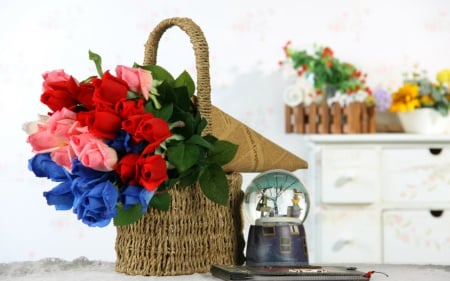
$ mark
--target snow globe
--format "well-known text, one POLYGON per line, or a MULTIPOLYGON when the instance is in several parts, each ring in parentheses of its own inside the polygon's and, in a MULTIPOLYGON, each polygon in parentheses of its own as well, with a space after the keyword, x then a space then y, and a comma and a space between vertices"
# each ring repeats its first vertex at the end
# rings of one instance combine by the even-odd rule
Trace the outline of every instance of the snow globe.
POLYGON ((300 266, 309 265, 305 231, 303 223, 307 217, 310 205, 309 194, 302 182, 295 175, 288 171, 279 169, 264 172, 256 176, 249 184, 245 192, 243 205, 245 218, 250 225, 248 236, 246 252, 246 265, 251 266, 300 266))

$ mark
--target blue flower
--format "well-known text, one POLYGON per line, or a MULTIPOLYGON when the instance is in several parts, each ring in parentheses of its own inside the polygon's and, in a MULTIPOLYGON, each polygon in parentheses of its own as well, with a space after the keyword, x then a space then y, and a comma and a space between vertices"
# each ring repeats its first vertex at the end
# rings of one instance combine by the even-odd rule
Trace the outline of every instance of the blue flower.
POLYGON ((145 213, 148 207, 148 205, 154 194, 154 190, 153 192, 151 192, 139 186, 135 186, 129 185, 120 195, 120 201, 122 202, 124 210, 125 209, 129 209, 127 208, 134 206, 132 205, 140 204, 141 206, 141 213, 145 213))
POLYGON ((130 148, 128 144, 131 138, 130 134, 123 130, 119 130, 115 138, 113 139, 109 139, 105 141, 107 145, 117 151, 118 155, 125 154, 129 152, 130 148))
POLYGON ((109 177, 110 172, 108 172, 98 171, 91 168, 85 166, 75 157, 72 162, 72 175, 83 178, 90 179, 97 179, 107 177, 109 177))
POLYGON ((116 206, 119 195, 116 186, 108 180, 99 183, 83 192, 79 198, 76 198, 74 205, 73 212, 77 214, 77 218, 87 225, 92 226, 103 227, 109 224, 112 218, 116 216, 117 212, 117 208, 116 206))
POLYGON ((28 161, 28 169, 34 173, 38 177, 46 177, 56 182, 62 182, 72 178, 71 177, 70 174, 61 166, 55 163, 50 157, 50 153, 41 153, 37 154, 28 161))
POLYGON ((56 186, 51 190, 43 193, 44 197, 46 197, 47 203, 49 205, 54 205, 56 210, 68 210, 72 208, 74 200, 74 195, 72 192, 72 187, 71 189, 72 181, 70 180, 63 182, 56 186))

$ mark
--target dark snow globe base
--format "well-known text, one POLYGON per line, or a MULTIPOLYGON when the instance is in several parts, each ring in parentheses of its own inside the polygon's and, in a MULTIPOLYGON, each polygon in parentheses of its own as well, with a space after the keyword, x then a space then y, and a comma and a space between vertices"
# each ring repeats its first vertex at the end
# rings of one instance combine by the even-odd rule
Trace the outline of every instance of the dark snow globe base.
POLYGON ((310 202, 308 193, 306 189, 299 179, 293 174, 288 171, 277 169, 262 173, 255 177, 247 188, 244 197, 244 203, 246 219, 251 223, 248 235, 246 254, 246 266, 305 266, 309 264, 305 230, 303 224, 308 214, 310 202))

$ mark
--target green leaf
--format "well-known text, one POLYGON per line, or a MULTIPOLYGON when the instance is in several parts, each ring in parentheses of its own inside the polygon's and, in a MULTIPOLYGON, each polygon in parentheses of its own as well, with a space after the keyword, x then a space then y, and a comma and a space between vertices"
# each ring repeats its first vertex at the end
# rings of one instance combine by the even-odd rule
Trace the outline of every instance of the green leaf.
POLYGON ((170 207, 171 203, 171 198, 169 193, 167 192, 159 194, 155 194, 149 204, 151 206, 155 208, 156 209, 163 211, 168 211, 170 207))
POLYGON ((436 105, 436 109, 441 115, 442 116, 444 117, 448 115, 449 108, 448 107, 448 106, 441 103, 436 105))
POLYGON ((199 183, 202 190, 205 196, 211 200, 221 205, 227 205, 229 197, 229 188, 227 179, 225 173, 219 165, 213 164, 208 166, 204 169, 200 175, 199 179, 199 183))
POLYGON ((101 64, 102 62, 101 56, 95 53, 90 50, 89 51, 89 59, 95 62, 96 69, 100 77, 103 76, 103 72, 101 64))
POLYGON ((195 89, 195 84, 188 72, 184 71, 176 78, 174 87, 186 87, 188 91, 189 97, 191 97, 194 95, 195 89))
POLYGON ((220 165, 224 165, 229 162, 233 159, 237 151, 238 147, 238 145, 232 143, 224 140, 219 140, 214 143, 214 147, 210 154, 209 153, 208 161, 210 162, 214 162, 220 165))
POLYGON ((127 93, 127 99, 134 99, 139 98, 139 95, 136 93, 132 91, 128 90, 127 93))
POLYGON ((136 65, 139 67, 150 71, 152 75, 152 78, 157 80, 166 81, 170 83, 171 85, 174 81, 174 79, 173 77, 167 70, 160 66, 156 65, 146 65, 142 66, 140 65, 136 65))
POLYGON ((130 224, 136 222, 143 215, 141 211, 141 204, 136 204, 127 209, 124 209, 120 204, 118 207, 118 212, 116 217, 114 217, 113 221, 115 226, 121 226, 130 224))
POLYGON ((205 118, 201 118, 198 122, 197 129, 196 127, 195 133, 197 134, 201 134, 203 130, 204 130, 207 125, 207 120, 205 118))
POLYGON ((198 166, 195 166, 191 169, 190 169, 184 173, 180 174, 179 179, 179 186, 184 187, 186 187, 195 184, 199 178, 200 170, 198 166))
POLYGON ((198 161, 200 153, 199 149, 196 145, 190 144, 183 144, 181 143, 174 146, 169 147, 167 152, 168 156, 168 160, 176 167, 179 172, 183 172, 191 167, 198 161))
POLYGON ((191 110, 191 108, 192 102, 188 92, 187 88, 183 87, 181 88, 175 88, 174 91, 175 98, 177 106, 182 110, 188 112, 192 111, 191 110))
MULTIPOLYGON (((153 108, 153 110, 149 111, 153 113, 155 117, 158 117, 163 119, 167 121, 169 120, 173 113, 173 104, 171 103, 162 107, 161 109, 157 110, 153 108)), ((146 107, 146 112, 147 110, 147 105, 146 107)))
POLYGON ((186 143, 191 144, 193 144, 201 146, 206 148, 209 150, 215 149, 214 148, 214 146, 209 142, 199 135, 192 135, 186 142, 186 143))
POLYGON ((191 113, 176 110, 176 108, 174 108, 174 112, 170 120, 169 119, 170 123, 178 121, 182 121, 184 124, 184 126, 175 128, 173 130, 174 133, 182 135, 185 139, 189 139, 194 133, 194 126, 195 120, 191 113))

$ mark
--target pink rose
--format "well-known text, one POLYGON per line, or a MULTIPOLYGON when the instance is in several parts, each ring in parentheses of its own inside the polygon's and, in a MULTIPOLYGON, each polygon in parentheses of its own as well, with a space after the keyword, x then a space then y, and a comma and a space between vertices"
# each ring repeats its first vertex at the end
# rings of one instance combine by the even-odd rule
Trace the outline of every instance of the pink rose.
POLYGON ((51 152, 51 158, 54 162, 70 171, 72 170, 72 161, 75 156, 74 152, 70 146, 66 145, 66 146, 61 147, 56 150, 51 152))
POLYGON ((27 142, 31 144, 34 153, 43 153, 53 151, 68 144, 68 139, 71 135, 80 133, 77 131, 78 123, 76 120, 76 113, 64 108, 61 111, 57 111, 46 120, 45 123, 37 123, 37 131, 28 137, 27 142))
POLYGON ((55 70, 46 72, 42 75, 44 79, 43 86, 43 90, 52 90, 54 89, 54 85, 52 84, 57 83, 66 82, 70 80, 71 76, 65 73, 64 70, 60 69, 59 70, 55 70))
POLYGON ((153 78, 152 80, 151 72, 147 70, 140 68, 132 68, 121 65, 116 66, 116 73, 118 77, 127 82, 130 90, 139 93, 143 95, 147 101, 149 97, 149 92, 152 86, 153 78))
POLYGON ((74 112, 63 107, 62 109, 58 111, 51 115, 47 121, 47 125, 50 131, 57 136, 63 137, 67 137, 73 134, 77 134, 77 125, 78 127, 77 118, 77 114, 74 112))
POLYGON ((110 147, 101 139, 95 137, 89 134, 84 134, 80 136, 74 136, 71 141, 71 145, 75 152, 79 160, 84 166, 89 167, 95 170, 105 172, 114 170, 114 167, 118 160, 118 157, 116 151, 110 147))
POLYGON ((97 138, 89 133, 85 133, 83 134, 71 136, 69 144, 70 146, 74 152, 76 157, 77 156, 80 155, 80 154, 86 145, 94 138, 97 138))

